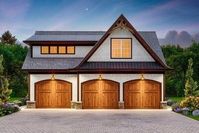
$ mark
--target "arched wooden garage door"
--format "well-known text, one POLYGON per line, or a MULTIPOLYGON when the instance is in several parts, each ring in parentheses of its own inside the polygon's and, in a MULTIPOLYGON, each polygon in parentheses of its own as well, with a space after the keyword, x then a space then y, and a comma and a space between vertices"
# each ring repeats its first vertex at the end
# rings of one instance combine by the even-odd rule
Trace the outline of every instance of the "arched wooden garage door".
POLYGON ((68 82, 60 80, 46 80, 38 82, 35 85, 36 103, 36 107, 39 108, 70 108, 71 106, 71 94, 72 84, 68 82))
POLYGON ((161 84, 158 82, 150 80, 146 80, 147 79, 143 80, 135 80, 129 81, 125 83, 124 84, 124 104, 125 108, 130 109, 156 109, 160 108, 160 102, 161 88, 161 84))
POLYGON ((92 80, 90 81, 89 81, 82 83, 82 105, 84 109, 114 109, 118 108, 119 92, 119 83, 113 81, 107 80, 92 80))

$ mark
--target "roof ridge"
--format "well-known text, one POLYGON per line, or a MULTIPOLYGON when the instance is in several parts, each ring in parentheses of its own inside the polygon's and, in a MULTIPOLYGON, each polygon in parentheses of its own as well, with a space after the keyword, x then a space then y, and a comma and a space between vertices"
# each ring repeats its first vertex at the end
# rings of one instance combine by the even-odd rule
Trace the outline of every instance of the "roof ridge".
POLYGON ((68 34, 73 35, 71 34, 75 35, 74 34, 76 35, 83 34, 83 35, 87 34, 91 35, 89 34, 94 35, 99 34, 103 34, 107 31, 35 31, 35 35, 47 35, 45 34, 49 35, 50 34, 54 35, 58 34, 56 35, 64 34, 68 34))

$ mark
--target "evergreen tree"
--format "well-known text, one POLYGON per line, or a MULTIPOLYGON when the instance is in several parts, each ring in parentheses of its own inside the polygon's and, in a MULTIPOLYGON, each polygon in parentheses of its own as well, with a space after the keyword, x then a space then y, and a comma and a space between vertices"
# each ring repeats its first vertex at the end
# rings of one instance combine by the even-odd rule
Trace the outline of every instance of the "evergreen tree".
POLYGON ((7 78, 5 78, 5 76, 3 74, 4 69, 3 64, 3 57, 1 54, 0 59, 0 103, 5 103, 9 100, 10 96, 10 95, 12 92, 12 90, 8 89, 9 85, 7 78))
POLYGON ((192 77, 193 75, 193 67, 192 69, 193 61, 191 57, 188 61, 188 68, 186 72, 186 76, 185 91, 185 97, 192 96, 197 96, 199 95, 199 91, 197 90, 198 86, 196 81, 194 81, 192 77))
POLYGON ((11 31, 7 31, 3 33, 2 36, 3 37, 0 37, 1 42, 5 44, 15 44, 17 40, 14 35, 13 37, 11 33, 9 32, 11 31))

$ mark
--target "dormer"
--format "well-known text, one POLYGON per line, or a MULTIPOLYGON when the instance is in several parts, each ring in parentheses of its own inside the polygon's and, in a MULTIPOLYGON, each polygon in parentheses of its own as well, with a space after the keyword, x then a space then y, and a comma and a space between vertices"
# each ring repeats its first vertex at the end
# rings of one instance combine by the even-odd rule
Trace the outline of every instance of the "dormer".
POLYGON ((105 33, 102 31, 36 31, 35 34, 26 40, 24 42, 30 46, 31 52, 31 56, 34 58, 50 58, 48 57, 57 58, 74 57, 81 58, 85 57, 95 44, 102 36, 105 33))

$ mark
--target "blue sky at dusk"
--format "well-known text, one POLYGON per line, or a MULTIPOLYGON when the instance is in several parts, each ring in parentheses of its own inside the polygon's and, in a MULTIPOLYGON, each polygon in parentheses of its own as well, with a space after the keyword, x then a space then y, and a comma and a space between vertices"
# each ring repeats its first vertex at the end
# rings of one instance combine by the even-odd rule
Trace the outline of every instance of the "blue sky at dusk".
POLYGON ((32 35, 36 30, 107 30, 111 25, 119 16, 120 14, 124 14, 137 30, 145 30, 150 31, 152 30, 157 32, 158 37, 164 37, 166 33, 170 30, 175 30, 180 31, 185 30, 193 34, 199 32, 199 0, 131 0, 0 0, 0 35, 7 30, 9 30, 21 41, 32 35))

